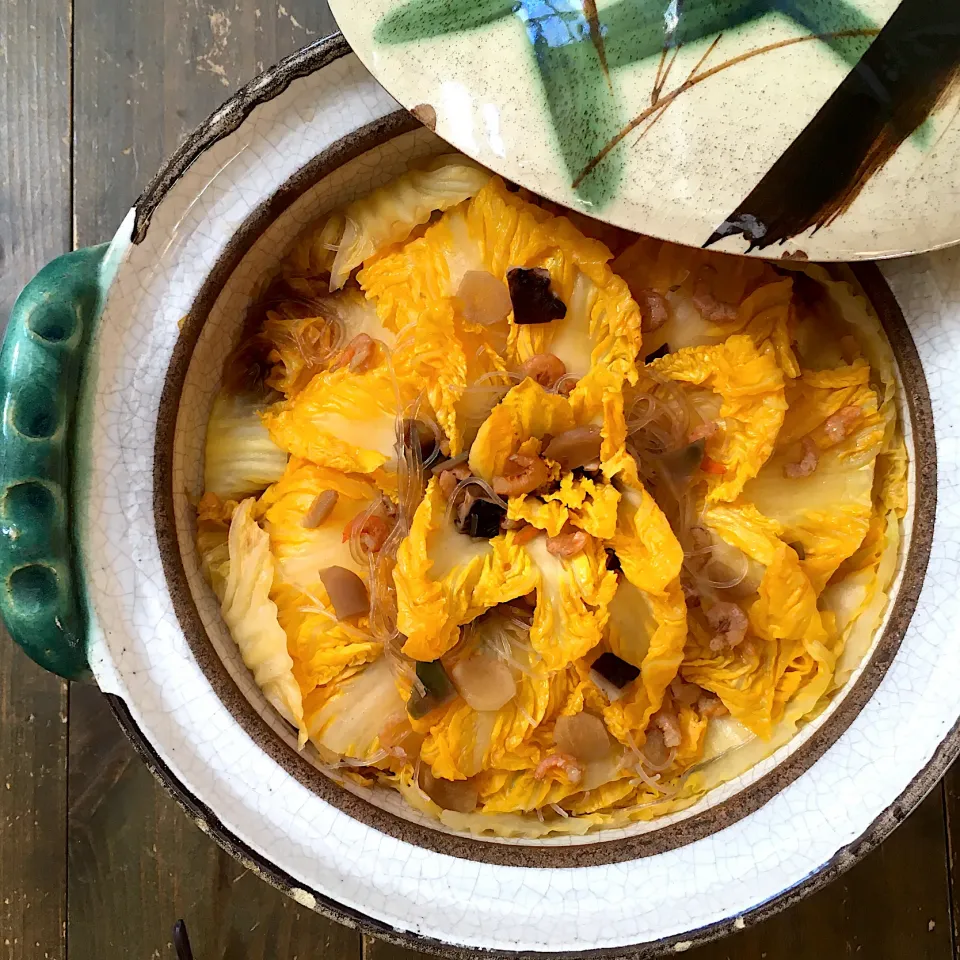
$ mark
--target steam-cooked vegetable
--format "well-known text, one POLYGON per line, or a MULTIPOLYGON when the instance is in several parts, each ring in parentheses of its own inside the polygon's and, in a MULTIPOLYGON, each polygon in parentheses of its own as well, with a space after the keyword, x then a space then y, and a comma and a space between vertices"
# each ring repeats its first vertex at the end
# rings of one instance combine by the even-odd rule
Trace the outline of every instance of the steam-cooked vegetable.
POLYGON ((878 406, 876 393, 869 383, 870 369, 863 360, 831 370, 805 372, 791 386, 787 394, 789 408, 771 460, 745 488, 743 495, 753 501, 761 511, 783 524, 785 540, 802 545, 804 553, 802 566, 819 593, 839 565, 856 550, 866 534, 874 508, 872 495, 876 461, 883 448, 887 427, 878 406), (785 467, 797 460, 797 444, 805 442, 816 448, 816 470, 796 476, 787 476, 785 467), (841 410, 855 407, 861 412, 842 436, 831 437, 827 430, 829 420, 841 410))
POLYGON ((324 754, 361 764, 368 762, 385 753, 380 745, 380 736, 385 719, 403 711, 403 702, 398 693, 387 658, 381 658, 336 685, 334 689, 317 698, 321 704, 308 714, 307 721, 311 740, 324 754))
POLYGON ((414 228, 428 221, 432 212, 452 207, 478 192, 490 177, 485 170, 459 155, 444 155, 427 162, 422 168, 409 171, 393 181, 346 206, 338 220, 328 219, 318 232, 301 240, 292 255, 293 264, 298 270, 323 272, 329 270, 331 291, 340 289, 354 269, 386 247, 406 239, 414 228), (327 252, 330 247, 336 247, 336 255, 330 263, 327 252))
POLYGON ((896 570, 901 521, 908 507, 908 456, 897 420, 897 369, 880 324, 849 272, 731 257, 613 233, 507 187, 468 160, 435 160, 333 213, 297 244, 252 310, 241 342, 229 358, 208 434, 206 489, 196 509, 199 561, 256 683, 338 778, 399 791, 408 803, 450 829, 505 836, 578 835, 682 811, 708 790, 769 755, 842 694, 875 640, 896 570))
POLYGON ((357 573, 366 573, 366 565, 356 563, 340 534, 345 518, 379 500, 379 492, 367 478, 349 476, 292 458, 283 477, 266 491, 257 504, 276 564, 271 597, 277 605, 279 620, 287 636, 287 648, 294 660, 294 674, 305 698, 309 698, 319 689, 382 655, 382 644, 358 621, 339 621, 319 572, 335 564, 357 573), (315 527, 303 526, 304 514, 323 491, 337 493, 337 501, 328 516, 315 527))
POLYGON ((274 563, 267 534, 259 528, 252 516, 254 501, 250 498, 241 503, 232 517, 228 541, 229 555, 229 569, 223 589, 221 608, 223 618, 237 644, 244 662, 268 700, 287 719, 305 733, 301 692, 293 674, 293 662, 287 650, 287 638, 278 621, 276 604, 269 598, 274 572, 274 563))
POLYGON ((702 385, 721 398, 719 413, 724 425, 720 432, 706 441, 704 452, 725 469, 724 474, 710 478, 706 496, 709 501, 727 501, 735 499, 742 491, 744 484, 758 473, 773 451, 787 406, 784 394, 784 376, 772 353, 759 351, 748 337, 736 334, 717 346, 685 348, 652 363, 656 373, 681 384, 702 385))
POLYGON ((491 540, 469 538, 460 535, 448 517, 448 506, 436 478, 432 478, 414 517, 408 534, 399 549, 394 577, 397 593, 399 630, 406 638, 403 651, 415 660, 434 660, 445 654, 458 641, 457 628, 496 605, 530 593, 536 582, 536 570, 521 548, 514 546, 515 533, 500 534, 491 540))
POLYGON ((616 575, 606 569, 606 554, 598 541, 588 535, 583 549, 567 560, 549 552, 545 538, 538 538, 530 542, 524 549, 537 570, 537 602, 530 637, 531 645, 551 669, 559 669, 583 656, 599 643, 608 615, 608 606, 616 589, 616 575))
POLYGON ((482 407, 482 421, 497 401, 488 397, 481 403, 468 402, 468 390, 485 375, 516 368, 534 354, 553 353, 579 381, 583 392, 592 384, 599 393, 637 375, 635 362, 640 343, 640 313, 624 282, 608 267, 609 252, 603 245, 582 236, 564 217, 551 217, 506 189, 498 178, 492 178, 473 198, 426 229, 423 236, 367 264, 357 277, 368 297, 376 300, 380 319, 386 329, 405 333, 393 356, 398 370, 410 370, 427 385, 429 401, 450 439, 452 455, 461 452, 461 444, 480 424, 467 422, 469 408, 482 407), (455 295, 467 270, 484 270, 505 284, 507 271, 515 267, 548 269, 551 289, 568 307, 563 320, 516 326, 503 322, 486 327, 464 318, 455 295))
POLYGON ((389 370, 381 367, 366 373, 355 373, 346 368, 316 375, 301 392, 291 399, 280 403, 263 415, 263 420, 273 440, 295 455, 329 468, 345 472, 372 473, 393 458, 396 435, 395 426, 398 400, 395 385, 389 370), (356 443, 362 434, 362 445, 356 443))
POLYGON ((268 308, 261 335, 271 349, 268 358, 272 365, 267 384, 289 397, 298 392, 317 374, 342 357, 343 348, 360 337, 376 338, 391 345, 394 340, 392 334, 380 328, 374 306, 357 289, 347 289, 331 295, 325 291, 325 285, 303 279, 286 280, 279 300, 268 308))
POLYGON ((277 561, 279 579, 312 593, 319 588, 319 570, 334 565, 346 567, 357 573, 364 571, 364 564, 353 560, 348 545, 343 543, 341 531, 347 519, 364 512, 373 504, 380 502, 380 495, 375 485, 365 477, 345 475, 293 457, 282 478, 265 492, 258 504, 258 511, 264 519, 264 528, 270 536, 271 550, 277 561), (336 499, 326 516, 309 524, 303 523, 318 499, 334 493, 336 499))
POLYGON ((225 499, 237 500, 261 491, 283 474, 289 455, 274 443, 261 420, 261 413, 267 405, 261 396, 232 394, 221 391, 215 399, 208 423, 205 449, 204 490, 225 499))

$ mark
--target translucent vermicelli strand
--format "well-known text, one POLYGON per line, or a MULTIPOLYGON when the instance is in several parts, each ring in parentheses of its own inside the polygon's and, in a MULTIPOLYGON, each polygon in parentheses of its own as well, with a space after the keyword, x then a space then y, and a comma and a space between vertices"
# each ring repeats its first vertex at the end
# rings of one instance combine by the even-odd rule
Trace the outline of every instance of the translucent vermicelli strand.
POLYGON ((389 790, 451 831, 516 837, 579 834, 677 813, 784 744, 845 689, 882 616, 900 554, 900 524, 908 505, 908 462, 897 413, 897 375, 881 325, 862 290, 810 264, 799 270, 621 235, 606 260, 586 218, 564 219, 465 158, 451 153, 431 160, 308 226, 274 276, 264 279, 211 411, 196 532, 202 565, 242 659, 274 709, 312 745, 320 767, 378 803, 389 790))

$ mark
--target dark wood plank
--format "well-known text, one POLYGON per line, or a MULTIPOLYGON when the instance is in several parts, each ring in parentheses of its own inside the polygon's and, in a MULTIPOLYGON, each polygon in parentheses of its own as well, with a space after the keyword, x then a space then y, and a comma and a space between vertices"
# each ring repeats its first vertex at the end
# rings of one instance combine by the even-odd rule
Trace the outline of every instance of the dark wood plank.
POLYGON ((68 948, 71 956, 83 958, 116 956, 144 958, 172 956, 171 930, 177 918, 185 919, 196 957, 229 960, 274 960, 297 957, 321 960, 355 960, 359 955, 359 935, 303 908, 242 867, 194 826, 159 786, 136 755, 97 689, 85 688, 73 691, 71 743, 68 948))
POLYGON ((66 684, 37 667, 16 648, 4 631, 0 631, 0 938, 4 960, 25 960, 43 957, 58 958, 64 955, 64 924, 66 913, 66 811, 67 699, 66 684))
MULTIPOLYGON (((67 685, 30 663, 0 628, 0 943, 0 954, 7 960, 64 956, 65 896, 67 685)), ((70 248, 70 21, 68 0, 41 3, 0 2, 0 285, 0 330, 4 327, 19 291, 44 263, 70 248)))
POLYGON ((108 240, 143 187, 186 135, 238 87, 283 56, 335 28, 325 0, 76 0, 75 107, 76 224, 78 245, 108 240))
POLYGON ((0 6, 0 128, 4 137, 0 142, 0 328, 5 325, 15 299, 25 284, 48 260, 70 249, 70 0, 51 0, 42 4, 5 0, 0 6))
POLYGON ((939 786, 882 845, 832 884, 753 929, 685 954, 691 960, 780 960, 826 960, 855 956, 878 960, 953 960, 953 951, 945 844, 943 794, 939 786))
MULTIPOLYGON (((683 953, 685 960, 836 960, 847 957, 862 957, 868 960, 950 960, 954 957, 945 845, 943 794, 939 787, 883 845, 834 883, 760 925, 714 943, 683 953)), ((364 938, 364 960, 426 960, 426 954, 406 950, 369 938, 364 938)), ((960 804, 960 776, 955 781, 960 804)))
MULTIPOLYGON (((302 908, 241 867, 197 829, 162 790, 132 751, 97 690, 75 690, 71 704, 68 946, 72 957, 171 957, 171 927, 180 916, 186 920, 196 957, 234 960, 303 958, 359 960, 360 935, 302 908)), ((217 0, 76 0, 76 179, 76 238, 79 245, 108 239, 148 179, 189 130, 262 67, 329 30, 332 22, 325 4, 311 0, 217 0)))
POLYGON ((948 849, 951 904, 951 912, 955 949, 960 953, 960 760, 950 768, 944 779, 943 787, 945 798, 946 822, 948 849))
POLYGON ((363 960, 424 960, 429 955, 395 946, 365 934, 363 941, 363 960))

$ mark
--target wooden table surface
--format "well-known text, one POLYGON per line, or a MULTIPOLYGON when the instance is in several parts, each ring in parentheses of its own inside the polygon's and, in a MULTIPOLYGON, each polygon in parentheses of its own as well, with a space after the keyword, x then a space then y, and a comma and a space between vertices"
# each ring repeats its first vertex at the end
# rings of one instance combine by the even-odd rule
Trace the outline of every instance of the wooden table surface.
MULTIPOLYGON (((300 907, 239 866, 188 820, 138 760, 94 686, 69 685, 41 672, 4 637, 0 639, 0 960, 148 960, 172 958, 171 926, 178 917, 186 918, 197 960, 410 960, 420 955, 387 946, 300 907)), ((4 324, 18 292, 40 266, 63 251, 109 239, 143 186, 184 135, 238 87, 278 58, 335 28, 324 0, 0 0, 0 324, 4 324)), ((886 843, 828 888, 757 927, 685 955, 690 960, 825 960, 861 956, 867 960, 949 960, 957 955, 958 888, 954 856, 960 837, 960 774, 955 769, 886 843)))

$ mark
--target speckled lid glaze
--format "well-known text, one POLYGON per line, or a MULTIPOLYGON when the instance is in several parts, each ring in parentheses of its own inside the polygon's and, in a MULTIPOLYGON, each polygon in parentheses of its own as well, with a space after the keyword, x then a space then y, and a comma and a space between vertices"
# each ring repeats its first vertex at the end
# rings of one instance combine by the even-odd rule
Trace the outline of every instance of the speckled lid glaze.
POLYGON ((193 528, 207 415, 222 367, 262 278, 308 221, 394 176, 413 160, 446 149, 439 139, 409 118, 339 38, 320 43, 254 81, 212 118, 167 166, 125 221, 108 253, 115 267, 82 389, 76 499, 93 673, 146 760, 199 824, 232 853, 304 904, 379 934, 452 957, 480 947, 496 957, 536 952, 566 958, 660 955, 738 928, 836 874, 885 836, 931 786, 957 751, 960 603, 953 574, 960 535, 960 503, 955 482, 960 399, 950 387, 960 328, 958 255, 948 252, 884 266, 891 334, 900 369, 912 491, 895 598, 870 656, 835 703, 792 742, 670 825, 552 843, 495 844, 441 833, 375 794, 347 793, 296 750, 296 735, 271 708, 246 671, 199 571, 193 528))
POLYGON ((960 6, 921 0, 468 0, 330 0, 331 8, 352 47, 385 88, 446 140, 506 177, 567 206, 627 228, 690 245, 765 256, 820 260, 875 259, 937 248, 960 240, 960 194, 955 173, 960 165, 960 88, 954 83, 960 63, 960 6))

